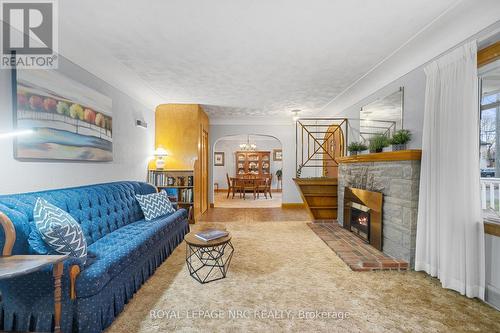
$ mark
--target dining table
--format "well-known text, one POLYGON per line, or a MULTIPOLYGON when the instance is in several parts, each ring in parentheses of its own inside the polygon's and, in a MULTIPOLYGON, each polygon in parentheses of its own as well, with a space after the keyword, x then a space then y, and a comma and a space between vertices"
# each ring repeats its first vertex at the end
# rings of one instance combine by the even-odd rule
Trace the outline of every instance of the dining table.
POLYGON ((252 176, 245 175, 243 176, 231 177, 231 181, 234 187, 233 192, 234 192, 234 189, 237 189, 240 195, 240 199, 242 196, 245 201, 246 198, 246 189, 252 189, 254 199, 256 199, 257 190, 260 184, 261 185, 266 183, 266 177, 252 176))

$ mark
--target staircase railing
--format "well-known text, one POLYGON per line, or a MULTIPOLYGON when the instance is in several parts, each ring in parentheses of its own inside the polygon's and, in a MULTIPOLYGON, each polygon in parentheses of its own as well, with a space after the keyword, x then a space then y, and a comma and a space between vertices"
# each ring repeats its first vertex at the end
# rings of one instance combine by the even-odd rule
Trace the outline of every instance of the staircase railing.
POLYGON ((322 177, 326 176, 327 171, 331 169, 338 169, 338 163, 336 159, 341 156, 345 156, 347 152, 347 143, 349 123, 347 118, 302 118, 296 121, 296 178, 315 177, 322 177))

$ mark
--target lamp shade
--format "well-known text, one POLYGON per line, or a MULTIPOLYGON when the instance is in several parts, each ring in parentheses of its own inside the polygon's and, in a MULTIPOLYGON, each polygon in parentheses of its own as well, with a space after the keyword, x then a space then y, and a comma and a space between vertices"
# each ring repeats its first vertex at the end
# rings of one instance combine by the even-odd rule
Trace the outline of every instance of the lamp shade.
POLYGON ((168 156, 167 152, 164 148, 160 147, 159 147, 154 151, 154 155, 157 157, 164 157, 168 156))

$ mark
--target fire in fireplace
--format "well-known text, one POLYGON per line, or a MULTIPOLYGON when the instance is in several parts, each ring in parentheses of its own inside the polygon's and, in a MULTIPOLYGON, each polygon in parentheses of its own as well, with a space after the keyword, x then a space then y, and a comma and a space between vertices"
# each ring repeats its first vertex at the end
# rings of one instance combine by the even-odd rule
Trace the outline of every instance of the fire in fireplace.
POLYGON ((350 230, 355 234, 369 244, 370 238, 370 208, 361 204, 353 202, 351 204, 351 213, 350 230))

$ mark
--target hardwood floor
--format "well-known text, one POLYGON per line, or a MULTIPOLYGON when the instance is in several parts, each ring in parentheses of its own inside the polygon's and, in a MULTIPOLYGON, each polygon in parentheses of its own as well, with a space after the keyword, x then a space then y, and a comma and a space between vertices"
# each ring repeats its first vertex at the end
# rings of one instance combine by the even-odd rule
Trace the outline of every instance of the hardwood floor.
POLYGON ((280 208, 209 208, 196 222, 272 222, 281 221, 285 222, 294 221, 299 221, 310 222, 311 220, 305 208, 280 208))
POLYGON ((259 198, 253 198, 253 193, 246 193, 245 198, 246 199, 240 198, 240 194, 236 194, 233 199, 232 195, 227 199, 227 192, 225 191, 214 192, 214 206, 217 208, 280 208, 282 201, 282 193, 274 192, 271 199, 268 195, 267 199, 261 192, 259 198))

